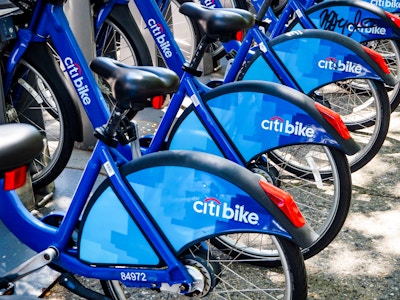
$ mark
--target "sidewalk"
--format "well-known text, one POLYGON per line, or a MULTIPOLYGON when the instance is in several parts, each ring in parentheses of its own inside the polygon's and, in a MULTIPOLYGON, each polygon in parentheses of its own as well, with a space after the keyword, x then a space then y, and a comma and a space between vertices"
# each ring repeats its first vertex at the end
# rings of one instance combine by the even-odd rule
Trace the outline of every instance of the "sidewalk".
MULTIPOLYGON (((378 156, 365 167, 359 171, 353 174, 353 202, 351 211, 343 229, 334 242, 318 255, 306 261, 309 284, 309 299, 400 299, 400 190, 400 111, 392 114, 390 131, 385 143, 378 156)), ((61 210, 67 206, 85 161, 91 153, 87 151, 75 150, 67 168, 56 182, 56 192, 55 199, 45 207, 49 210, 61 210)), ((0 234, 2 238, 0 242, 1 255, 0 274, 10 269, 20 261, 29 257, 33 253, 24 246, 19 244, 0 223, 0 234)), ((47 268, 38 273, 32 274, 22 282, 18 283, 17 290, 19 294, 36 296, 59 275, 47 268)), ((161 115, 160 111, 148 109, 137 117, 143 129, 143 134, 152 132, 161 115)), ((62 288, 56 286, 51 292, 49 299, 74 299, 74 297, 62 288)))

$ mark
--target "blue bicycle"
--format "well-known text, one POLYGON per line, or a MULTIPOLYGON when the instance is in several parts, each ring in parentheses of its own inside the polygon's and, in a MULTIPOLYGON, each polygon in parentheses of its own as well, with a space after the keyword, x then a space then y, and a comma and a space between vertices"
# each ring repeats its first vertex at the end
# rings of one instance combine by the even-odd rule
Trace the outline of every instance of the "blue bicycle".
POLYGON ((13 282, 47 265, 62 273, 60 284, 77 294, 88 299, 124 299, 137 296, 176 297, 180 295, 229 299, 233 297, 300 299, 307 299, 306 272, 301 254, 295 242, 306 247, 317 237, 304 219, 290 195, 237 164, 210 154, 185 151, 164 151, 127 161, 116 148, 132 143, 132 149, 139 147, 136 124, 125 118, 127 110, 140 110, 149 97, 175 91, 179 84, 177 75, 167 69, 142 67, 114 76, 116 82, 125 84, 122 90, 117 84, 115 91, 117 104, 106 124, 95 129, 99 139, 88 162, 66 214, 57 213, 48 215, 39 220, 25 209, 14 190, 24 184, 28 165, 43 149, 43 136, 37 129, 27 124, 8 124, 0 126, 0 219, 19 240, 39 253, 0 278, 0 294, 8 295, 14 292, 13 282), (222 247, 219 238, 225 236, 241 245, 241 236, 262 233, 263 243, 278 253, 282 263, 282 268, 263 269, 261 277, 259 267, 253 266, 261 257, 243 261, 229 252, 229 245, 222 247), (94 291, 80 284, 74 275, 101 280, 104 291, 94 291), (93 186, 102 167, 107 172, 107 179, 93 192, 93 186), (123 292, 122 287, 128 288, 129 292, 123 292))
MULTIPOLYGON (((358 148, 339 116, 331 110, 313 101, 302 93, 277 84, 257 81, 234 82, 212 89, 203 84, 193 75, 204 49, 203 45, 199 50, 199 54, 190 66, 186 66, 180 88, 174 95, 163 120, 154 138, 142 139, 142 152, 146 154, 160 151, 165 147, 171 149, 194 149, 222 156, 250 169, 293 195, 302 212, 318 235, 317 241, 310 247, 303 248, 304 256, 311 257, 326 247, 338 233, 347 215, 351 199, 351 176, 344 151, 349 154, 357 152, 358 148), (193 104, 176 123, 166 141, 166 137, 186 95, 190 96, 193 104)), ((4 85, 15 93, 28 91, 25 86, 36 87, 36 83, 63 83, 68 76, 94 127, 99 127, 108 121, 109 111, 104 99, 71 31, 63 11, 63 3, 55 4, 39 0, 31 10, 32 18, 27 28, 19 29, 18 34, 22 38, 15 41, 8 61, 4 85), (57 63, 48 49, 50 39, 60 58, 57 63), (60 60, 65 68, 65 74, 60 74, 59 65, 60 60), (14 76, 19 68, 23 70, 22 74, 31 76, 14 76), (36 57, 42 57, 39 63, 36 57)), ((227 238, 224 242, 232 248, 232 253, 248 259, 259 254, 265 266, 280 264, 279 256, 261 246, 250 244, 244 247, 227 238)), ((240 11, 233 13, 229 12, 227 20, 213 29, 214 39, 228 30, 236 31, 253 25, 253 17, 249 12, 240 11)), ((113 72, 109 73, 106 66, 115 68, 114 60, 107 59, 97 61, 92 65, 106 69, 102 76, 109 77, 113 72)), ((128 147, 117 148, 128 161, 132 155, 128 147)), ((30 91, 29 95, 40 96, 28 98, 36 103, 44 95, 30 91)), ((62 99, 63 105, 72 108, 67 92, 62 99)), ((218 23, 220 19, 216 11, 210 22, 218 23)), ((110 78, 111 82, 104 81, 102 85, 111 87, 116 83, 110 78)), ((55 122, 53 114, 43 116, 55 122)), ((178 47, 171 37, 171 47, 178 47)), ((149 13, 149 18, 157 17, 149 13)), ((251 239, 242 241, 251 243, 251 239)), ((125 70, 126 65, 120 67, 125 70)))
MULTIPOLYGON (((276 1, 252 0, 251 4, 239 1, 235 7, 242 8, 248 8, 250 5, 260 16, 259 21, 268 33, 271 39, 285 32, 301 29, 320 29, 332 31, 348 36, 374 50, 381 54, 393 75, 398 77, 400 72, 399 63, 399 59, 400 19, 396 16, 373 5, 380 3, 380 7, 384 9, 384 1, 366 1, 373 3, 371 4, 361 1, 322 1, 317 3, 313 0, 302 1, 292 0, 280 2, 279 16, 274 11, 271 4, 276 1)), ((400 102, 400 96, 399 91, 400 87, 397 83, 395 86, 387 86, 392 111, 396 109, 400 102)), ((391 12, 394 8, 390 9, 390 1, 387 1, 391 12)))
MULTIPOLYGON (((352 133, 353 138, 362 146, 357 155, 348 156, 350 167, 353 172, 361 168, 371 160, 378 152, 385 139, 388 130, 390 117, 390 109, 384 83, 393 85, 397 82, 389 73, 386 64, 379 55, 362 47, 356 42, 339 35, 332 35, 326 31, 298 32, 270 40, 257 26, 248 29, 246 35, 242 42, 229 40, 224 46, 234 58, 232 66, 222 79, 211 82, 212 86, 236 80, 258 79, 281 83, 306 93, 317 101, 339 113, 352 133), (359 64, 369 71, 358 72, 353 68, 359 64), (263 47, 251 47, 255 44, 263 47)), ((183 18, 176 18, 176 22, 167 17, 178 14, 171 7, 178 7, 175 0, 168 6, 165 1, 161 1, 164 5, 160 15, 160 1, 133 1, 138 9, 143 19, 150 20, 151 16, 164 34, 171 28, 174 35, 181 25, 183 18)), ((181 76, 182 72, 181 67, 187 56, 172 44, 183 45, 186 40, 178 40, 172 43, 168 34, 165 34, 165 45, 170 45, 172 55, 167 56, 159 51, 166 65, 181 76)), ((120 0, 107 1, 107 6, 101 6, 96 15, 104 17, 113 5, 125 5, 128 11, 128 1, 120 0)), ((184 3, 188 22, 197 23, 196 18, 205 11, 192 13, 193 7, 188 10, 188 3, 184 3)), ((264 13, 259 13, 256 17, 256 24, 261 24, 264 13)), ((102 18, 96 18, 95 23, 97 28, 102 28, 102 18)), ((148 30, 153 39, 158 47, 163 45, 157 45, 157 34, 148 30)), ((101 57, 101 43, 97 48, 101 57)), ((201 33, 194 32, 196 37, 201 33)))

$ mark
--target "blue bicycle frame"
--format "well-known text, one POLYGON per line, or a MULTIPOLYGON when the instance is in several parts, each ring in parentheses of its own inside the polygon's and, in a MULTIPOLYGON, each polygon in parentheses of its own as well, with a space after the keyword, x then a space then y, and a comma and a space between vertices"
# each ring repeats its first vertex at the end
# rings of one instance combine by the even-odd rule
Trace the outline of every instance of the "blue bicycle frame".
MULTIPOLYGON (((166 282, 171 285, 185 283, 190 286, 194 281, 177 257, 193 245, 194 241, 222 233, 226 234, 233 231, 271 233, 291 239, 291 236, 267 210, 270 205, 267 201, 258 202, 251 196, 222 177, 208 172, 210 168, 203 162, 212 162, 216 157, 206 154, 195 154, 208 156, 190 163, 178 163, 189 158, 188 154, 182 153, 161 152, 141 158, 141 164, 132 163, 125 165, 127 161, 114 149, 99 141, 96 146, 83 174, 70 206, 59 227, 52 226, 38 220, 26 210, 15 192, 3 190, 4 179, 0 179, 0 197, 1 201, 0 218, 16 237, 35 251, 40 252, 49 248, 56 249, 58 255, 53 262, 62 268, 76 274, 100 279, 121 281, 128 286, 155 288, 166 282), (246 213, 246 222, 243 216, 241 220, 207 214, 202 211, 203 199, 220 199, 225 209, 235 210, 240 202, 242 213, 246 213), (108 179, 97 191, 92 202, 85 208, 96 179, 103 165, 107 171, 108 179), (77 227, 82 223, 78 250, 69 245, 72 233, 77 227), (176 176, 177 172, 186 178, 184 190, 168 188, 176 185, 176 176), (130 227, 125 237, 118 238, 118 243, 112 238, 118 230, 130 227), (213 190, 205 189, 203 184, 199 190, 199 182, 213 182, 213 190), (193 206, 192 211, 188 210, 183 214, 177 207, 183 208, 189 205, 193 206), (154 206, 154 202, 161 194, 162 204, 154 206), (192 234, 176 235, 178 226, 181 233, 188 231, 192 234), (179 224, 171 224, 170 219, 179 219, 179 224), (92 251, 97 245, 102 247, 97 251, 92 251), (109 268, 123 265, 127 268, 109 268), (104 223, 108 219, 113 219, 112 223, 104 223), (194 196, 200 200, 193 203, 194 196), (129 227, 120 223, 127 221, 129 227), (134 280, 131 274, 137 274, 134 280), (162 214, 157 210, 163 208, 162 214), (169 268, 158 268, 165 265, 169 268), (154 193, 147 193, 155 189, 154 193), (146 213, 142 205, 146 206, 146 213), (82 218, 82 211, 86 211, 82 218), (197 220, 194 225, 193 218, 197 220)), ((298 227, 289 228, 299 241, 304 244, 313 237, 311 230, 307 236, 308 225, 298 227)), ((235 164, 231 163, 232 168, 240 168, 235 164)))
MULTIPOLYGON (((302 228, 289 228, 290 234, 272 217, 267 208, 268 204, 257 201, 238 187, 207 172, 207 169, 193 168, 191 164, 180 165, 181 158, 175 158, 177 162, 170 166, 165 163, 171 156, 166 152, 161 152, 146 156, 140 159, 155 164, 155 170, 150 167, 143 169, 143 164, 126 164, 132 157, 130 146, 111 148, 100 141, 96 145, 91 158, 74 195, 71 205, 58 228, 37 220, 23 206, 14 191, 0 191, 1 206, 0 218, 20 240, 37 252, 50 248, 57 248, 58 256, 54 262, 59 266, 75 274, 111 280, 120 280, 128 286, 159 287, 161 282, 166 282, 170 285, 186 283, 190 286, 194 282, 187 270, 176 257, 197 240, 217 234, 226 234, 232 231, 270 233, 289 238, 296 237, 296 241, 305 247, 316 237, 312 234, 304 239, 302 228), (196 190, 199 176, 205 176, 217 187, 216 191, 226 191, 234 201, 222 201, 234 211, 236 201, 247 204, 240 209, 242 214, 250 212, 251 216, 257 215, 257 223, 252 219, 248 222, 229 219, 220 219, 200 211, 200 203, 182 219, 182 213, 175 207, 184 207, 188 203, 193 204, 193 193, 186 193, 186 197, 177 196, 178 189, 167 188, 176 185, 176 173, 187 174, 186 178, 193 178, 192 183, 184 187, 191 191, 196 190), (134 251, 135 262, 123 255, 111 261, 104 252, 98 257, 94 257, 91 246, 102 241, 96 240, 99 226, 95 223, 103 220, 104 213, 109 217, 110 210, 103 210, 100 204, 103 195, 112 206, 119 218, 127 218, 132 226, 136 226, 123 241, 119 247, 120 252, 134 251), (183 223, 179 223, 179 228, 186 227, 193 235, 176 236, 176 228, 170 224, 163 224, 161 218, 155 226, 157 211, 152 210, 153 199, 141 194, 141 190, 137 185, 153 187, 157 177, 164 186, 156 186, 157 191, 165 191, 163 203, 172 214, 168 218, 179 218, 183 223), (107 171, 109 182, 106 189, 101 191, 89 212, 97 211, 92 215, 86 215, 80 238, 80 248, 79 253, 68 245, 72 234, 79 222, 98 173, 103 166, 107 171), (148 245, 146 251, 139 252, 135 247, 138 240, 148 245), (103 266, 104 264, 116 266, 125 265, 131 266, 123 269, 103 266), (140 274, 139 279, 132 280, 130 274, 140 274), (171 174, 168 180, 154 175, 160 175, 171 174), (169 268, 163 269, 156 268, 163 264, 169 268), (143 265, 155 267, 144 270, 143 265), (143 206, 147 207, 147 212, 143 211, 143 206), (193 225, 194 217, 198 221, 193 225), (199 225, 202 229, 196 231, 199 225), (94 268, 93 264, 100 264, 94 268)), ((30 42, 44 42, 50 36, 81 101, 93 125, 99 127, 107 123, 110 115, 102 95, 71 31, 63 11, 62 1, 57 5, 38 0, 30 26, 19 31, 20 40, 16 45, 7 66, 7 76, 11 75, 15 66, 30 42)), ((199 201, 218 195, 198 193, 199 201)), ((6 77, 6 89, 10 86, 9 78, 6 77)), ((203 161, 212 162, 212 155, 203 161)), ((102 226, 102 234, 106 230, 113 231, 102 226)), ((203 193, 210 192, 203 187, 203 193)), ((240 168, 235 164, 231 164, 235 168, 240 168)), ((237 172, 231 171, 235 177, 237 172)))
MULTIPOLYGON (((263 74, 263 80, 280 83, 306 93, 328 83, 357 77, 380 80, 391 86, 396 84, 395 79, 384 72, 378 63, 366 55, 360 46, 345 40, 338 36, 325 36, 323 32, 314 35, 313 39, 320 39, 320 41, 310 45, 308 41, 299 36, 293 45, 286 44, 285 50, 280 49, 278 56, 273 47, 279 47, 275 41, 273 46, 269 44, 270 38, 261 32, 258 27, 253 28, 249 29, 246 36, 242 42, 233 41, 223 44, 227 52, 233 51, 237 52, 233 63, 224 79, 224 83, 235 81, 245 61, 250 60, 254 49, 260 48, 267 63, 262 66, 262 71, 257 69, 257 75, 263 74), (333 58, 338 61, 342 58, 361 65, 364 70, 362 74, 331 69, 329 74, 322 77, 314 75, 320 73, 321 69, 316 67, 310 72, 309 67, 315 65, 318 54, 326 55, 320 59, 333 58), (306 70, 303 72, 294 70, 289 58, 294 55, 301 57, 316 58, 296 65, 298 70, 306 70), (352 58, 357 56, 362 58, 356 62, 352 58), (324 47, 324 52, 319 51, 319 47, 324 47), (260 46, 252 48, 254 42, 260 46)), ((185 61, 182 54, 171 36, 168 26, 159 8, 160 2, 166 7, 169 1, 146 1, 136 0, 135 4, 146 23, 168 67, 181 76, 182 72, 181 67, 185 61)), ((100 27, 107 13, 106 8, 98 13, 103 19, 97 18, 96 23, 96 29, 100 27)), ((112 0, 107 3, 108 11, 113 4, 126 4, 130 1, 118 0, 112 0)), ((213 1, 212 7, 220 5, 219 1, 213 1)), ((210 6, 210 2, 205 0, 203 4, 210 6)), ((284 39, 279 40, 283 45, 284 39)))
MULTIPOLYGON (((158 151, 162 148, 163 144, 185 96, 189 96, 195 104, 197 113, 206 125, 212 140, 220 151, 214 154, 223 156, 241 165, 246 165, 251 158, 257 155, 282 146, 295 143, 317 143, 334 146, 352 155, 359 148, 349 136, 343 137, 338 129, 333 127, 321 114, 314 105, 304 104, 307 100, 296 101, 288 98, 284 105, 298 108, 287 111, 294 115, 303 115, 311 125, 319 128, 317 132, 322 134, 312 137, 291 135, 288 139, 273 139, 273 143, 269 143, 271 139, 256 134, 253 139, 257 144, 252 153, 248 153, 244 156, 236 150, 243 149, 245 144, 236 145, 227 137, 207 106, 202 100, 200 94, 211 89, 198 81, 193 75, 185 73, 181 79, 183 87, 174 95, 167 111, 149 148, 144 151, 145 154, 158 151)), ((91 122, 95 128, 107 122, 109 113, 103 97, 71 31, 61 5, 50 5, 41 0, 37 2, 35 11, 28 28, 19 30, 19 38, 11 54, 6 68, 5 89, 6 93, 9 88, 12 74, 16 64, 20 59, 28 46, 29 42, 46 42, 48 37, 51 37, 54 46, 65 67, 65 72, 70 78, 91 122)), ((182 70, 183 58, 160 11, 154 2, 138 1, 136 4, 140 11, 153 36, 169 64, 174 65, 173 71, 182 70), (164 28, 163 32, 160 27, 164 28)), ((126 146, 119 149, 127 159, 131 159, 131 150, 126 146)), ((240 120, 233 119, 236 126, 243 127, 240 120)), ((265 94, 262 101, 268 103, 270 95, 265 94)), ((269 110, 268 114, 275 114, 275 110, 269 110)), ((267 130, 262 134, 270 134, 267 130)))

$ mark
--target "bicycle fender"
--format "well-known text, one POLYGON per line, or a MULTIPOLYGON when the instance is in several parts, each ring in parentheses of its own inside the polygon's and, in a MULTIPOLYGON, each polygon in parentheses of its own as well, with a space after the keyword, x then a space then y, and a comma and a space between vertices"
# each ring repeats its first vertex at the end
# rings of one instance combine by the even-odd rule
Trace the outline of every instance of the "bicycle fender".
MULTIPOLYGON (((344 139, 333 126, 326 121, 317 109, 313 100, 302 93, 282 85, 269 82, 257 81, 243 81, 225 84, 206 93, 203 97, 214 118, 218 122, 226 137, 242 156, 244 161, 248 163, 253 159, 261 154, 276 148, 292 145, 310 143, 336 147, 350 155, 356 153, 359 149, 358 145, 352 138, 344 139)), ((201 151, 223 156, 222 151, 213 140, 197 116, 192 107, 186 109, 176 123, 170 135, 167 145, 167 149, 175 150, 180 149, 201 151)))
POLYGON ((305 12, 306 16, 310 19, 317 29, 322 29, 336 32, 352 38, 358 42, 362 42, 379 39, 400 39, 400 29, 380 7, 364 1, 335 0, 333 1, 325 1, 318 4, 314 5, 305 12))
MULTIPOLYGON (((382 81, 391 86, 396 84, 397 80, 393 75, 384 72, 380 66, 367 54, 362 46, 350 38, 337 33, 324 30, 309 29, 306 30, 290 32, 279 36, 273 39, 269 43, 269 47, 285 70, 286 70, 297 84, 300 91, 308 94, 320 87, 336 81, 358 78, 361 78, 382 81)), ((271 67, 259 51, 259 55, 255 54, 242 76, 241 80, 264 80, 264 74, 270 72, 271 67)), ((272 76, 266 79, 271 79, 276 82, 272 76)))
POLYGON ((66 79, 60 68, 56 63, 46 43, 37 43, 31 42, 27 50, 24 54, 23 59, 27 60, 28 62, 37 60, 39 56, 40 58, 41 64, 38 64, 38 68, 41 73, 45 73, 48 67, 54 68, 58 74, 61 82, 65 82, 65 86, 68 93, 59 104, 64 106, 68 114, 69 118, 73 119, 75 121, 71 123, 71 130, 74 140, 80 142, 83 140, 82 119, 78 105, 78 100, 74 101, 75 90, 69 80, 66 79))
MULTIPOLYGON (((235 232, 255 232, 278 235, 293 239, 297 243, 302 246, 310 245, 316 238, 316 234, 307 223, 300 227, 294 226, 276 205, 268 197, 259 184, 260 177, 232 162, 210 154, 187 151, 162 151, 147 155, 122 167, 121 171, 126 182, 157 229, 178 256, 194 244, 217 235, 235 232)), ((122 204, 107 179, 95 193, 82 217, 79 241, 79 257, 89 263, 148 265, 162 265, 162 254, 155 246, 157 236, 145 236, 149 232, 144 225, 135 221, 126 204, 122 204)))
POLYGON ((398 1, 394 0, 363 0, 365 1, 372 4, 377 6, 388 12, 393 13, 399 13, 400 11, 400 4, 398 1))

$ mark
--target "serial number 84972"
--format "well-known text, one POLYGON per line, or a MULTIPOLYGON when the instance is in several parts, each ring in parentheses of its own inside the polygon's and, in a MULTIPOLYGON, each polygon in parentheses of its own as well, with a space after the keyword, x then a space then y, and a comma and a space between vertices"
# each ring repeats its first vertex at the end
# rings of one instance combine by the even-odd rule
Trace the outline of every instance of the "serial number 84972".
POLYGON ((142 272, 122 272, 120 273, 121 277, 121 280, 126 281, 147 281, 146 276, 146 274, 142 272))

